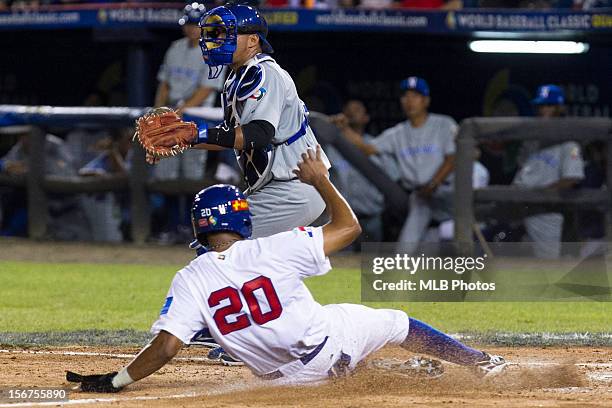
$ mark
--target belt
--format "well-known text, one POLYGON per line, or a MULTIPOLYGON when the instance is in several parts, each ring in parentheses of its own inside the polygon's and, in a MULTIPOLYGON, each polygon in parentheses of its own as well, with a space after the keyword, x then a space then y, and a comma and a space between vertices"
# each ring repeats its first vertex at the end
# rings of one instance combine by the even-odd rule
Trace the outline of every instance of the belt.
MULTIPOLYGON (((328 336, 326 336, 322 343, 321 343, 312 351, 299 359, 303 365, 307 365, 311 361, 318 355, 325 345, 328 339, 328 336)), ((283 377, 283 373, 279 370, 275 370, 275 371, 261 375, 258 377, 265 380, 270 380, 277 379, 283 377)))
POLYGON ((294 133, 291 137, 283 142, 279 143, 275 143, 274 146, 286 145, 288 146, 306 134, 306 129, 308 129, 308 116, 304 115, 304 119, 298 131, 294 133))

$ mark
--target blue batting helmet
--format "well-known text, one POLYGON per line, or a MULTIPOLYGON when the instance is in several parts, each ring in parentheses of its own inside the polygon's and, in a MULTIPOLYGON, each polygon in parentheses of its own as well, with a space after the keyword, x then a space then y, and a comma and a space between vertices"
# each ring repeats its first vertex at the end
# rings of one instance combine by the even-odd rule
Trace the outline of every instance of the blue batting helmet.
POLYGON ((204 5, 196 2, 186 5, 183 10, 183 15, 178 21, 179 25, 184 26, 182 25, 189 24, 198 24, 205 13, 206 9, 204 5))
MULTIPOLYGON (((226 231, 236 233, 246 239, 250 238, 252 231, 251 217, 246 199, 240 190, 235 186, 223 184, 217 184, 202 190, 195 196, 191 211, 192 221, 195 237, 201 234, 226 231)), ((193 243, 197 246, 196 242, 193 243)))
POLYGON ((556 85, 549 84, 547 85, 543 85, 538 88, 536 93, 536 97, 531 101, 536 105, 563 105, 565 102, 565 96, 564 92, 562 88, 556 85))
POLYGON ((204 14, 200 22, 201 32, 200 44, 205 61, 210 67, 209 78, 215 78, 221 73, 223 65, 230 65, 233 61, 233 55, 237 46, 237 35, 242 34, 255 34, 259 35, 262 52, 269 54, 275 52, 267 40, 268 28, 265 18, 252 6, 241 4, 228 4, 217 7, 204 14))

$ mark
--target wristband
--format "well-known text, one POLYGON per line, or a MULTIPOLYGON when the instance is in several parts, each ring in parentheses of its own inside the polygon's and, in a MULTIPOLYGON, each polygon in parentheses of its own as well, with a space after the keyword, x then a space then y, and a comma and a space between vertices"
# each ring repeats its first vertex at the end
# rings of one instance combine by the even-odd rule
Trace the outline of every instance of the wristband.
POLYGON ((113 387, 117 388, 121 388, 134 382, 134 381, 129 374, 127 370, 127 366, 120 371, 119 370, 118 374, 113 377, 112 382, 113 387))
POLYGON ((200 123, 198 127, 198 134, 195 139, 192 143, 191 145, 193 146, 198 144, 209 143, 208 136, 208 127, 206 123, 204 122, 205 123, 200 123))

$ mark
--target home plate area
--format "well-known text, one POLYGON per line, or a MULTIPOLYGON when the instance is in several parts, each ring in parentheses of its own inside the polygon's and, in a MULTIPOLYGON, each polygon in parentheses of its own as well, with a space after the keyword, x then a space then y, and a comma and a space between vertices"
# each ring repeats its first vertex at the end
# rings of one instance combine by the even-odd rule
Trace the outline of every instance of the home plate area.
POLYGON ((70 389, 68 402, 9 403, 6 399, 0 403, 0 407, 32 406, 85 405, 124 407, 156 406, 208 407, 299 406, 372 407, 392 407, 412 405, 435 406, 463 405, 473 407, 503 406, 508 407, 540 406, 544 407, 571 406, 612 406, 612 347, 493 347, 486 350, 504 356, 512 363, 503 375, 484 380, 474 375, 472 371, 449 363, 443 363, 444 374, 434 378, 409 375, 392 363, 405 361, 415 356, 399 348, 388 347, 376 353, 350 376, 314 386, 274 387, 257 379, 244 367, 227 367, 206 361, 204 348, 191 348, 183 349, 176 359, 150 377, 131 385, 118 394, 99 394, 83 393, 73 389, 74 385, 65 381, 65 371, 70 370, 85 374, 113 371, 122 368, 139 350, 135 348, 115 347, 58 347, 52 348, 6 348, 0 351, 0 382, 4 388, 63 388, 70 389))

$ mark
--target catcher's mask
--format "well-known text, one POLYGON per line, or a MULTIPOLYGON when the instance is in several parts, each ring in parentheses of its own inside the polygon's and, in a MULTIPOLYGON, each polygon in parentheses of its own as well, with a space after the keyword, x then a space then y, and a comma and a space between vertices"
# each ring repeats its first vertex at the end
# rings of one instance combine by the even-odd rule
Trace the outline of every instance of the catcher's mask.
POLYGON ((190 245, 190 248, 198 250, 198 254, 206 252, 208 244, 206 240, 206 234, 213 232, 220 232, 224 231, 233 232, 239 234, 242 238, 247 239, 251 237, 252 229, 251 216, 246 198, 238 188, 234 186, 225 184, 217 184, 202 190, 195 196, 191 211, 192 222, 195 239, 190 245))
POLYGON ((233 63, 233 55, 237 47, 237 38, 239 34, 258 34, 263 53, 271 54, 275 51, 266 39, 268 31, 267 23, 264 17, 253 7, 241 4, 231 4, 217 7, 204 14, 200 20, 201 34, 200 44, 205 62, 209 67, 209 78, 216 78, 221 74, 223 66, 233 63))

